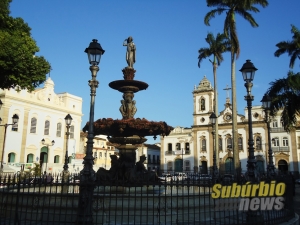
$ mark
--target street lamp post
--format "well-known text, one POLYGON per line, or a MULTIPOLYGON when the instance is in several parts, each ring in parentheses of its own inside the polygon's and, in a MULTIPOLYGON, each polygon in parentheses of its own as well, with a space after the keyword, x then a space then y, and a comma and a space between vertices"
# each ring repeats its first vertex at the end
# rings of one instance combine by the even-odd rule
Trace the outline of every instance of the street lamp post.
POLYGON ((84 165, 83 170, 80 171, 80 185, 79 202, 77 218, 77 224, 93 224, 92 208, 93 200, 93 195, 95 176, 95 171, 93 170, 94 158, 92 153, 93 149, 93 145, 94 133, 93 129, 94 119, 94 107, 95 103, 96 89, 99 83, 96 79, 97 73, 99 70, 98 63, 99 65, 101 57, 105 52, 101 46, 96 39, 93 39, 88 48, 85 49, 86 54, 87 53, 90 65, 90 70, 92 74, 92 78, 89 82, 91 99, 90 106, 89 124, 88 131, 87 143, 86 152, 83 163, 84 165))
POLYGON ((262 102, 265 113, 265 119, 267 124, 268 140, 268 159, 269 157, 267 168, 267 174, 269 178, 274 178, 276 174, 275 169, 275 167, 273 161, 273 153, 271 145, 270 125, 270 109, 272 100, 270 96, 266 94, 267 95, 264 95, 261 101, 262 102))
POLYGON ((72 118, 70 114, 69 114, 65 117, 66 129, 67 127, 66 136, 66 147, 65 160, 63 168, 63 170, 64 168, 63 173, 65 179, 66 177, 65 182, 69 174, 68 167, 68 160, 69 162, 68 155, 68 142, 70 133, 70 129, 72 121, 72 118))
MULTIPOLYGON (((42 139, 41 141, 44 146, 47 146, 47 153, 46 166, 45 171, 47 171, 47 166, 49 155, 49 146, 52 146, 56 143, 54 142, 56 141, 52 140, 51 144, 45 144, 45 139, 42 139)), ((42 171, 42 168, 41 169, 42 171)))
POLYGON ((217 121, 217 117, 214 112, 210 115, 210 117, 209 118, 213 128, 212 130, 213 142, 213 180, 215 184, 217 180, 217 179, 219 175, 217 165, 216 151, 215 138, 215 125, 217 121))
POLYGON ((248 153, 247 170, 246 177, 247 177, 249 181, 256 181, 257 176, 258 176, 256 168, 256 163, 257 163, 256 159, 254 155, 254 142, 253 138, 252 119, 252 115, 251 111, 252 107, 252 101, 254 100, 254 96, 251 94, 251 90, 253 86, 252 82, 254 78, 255 72, 257 69, 250 60, 246 60, 246 64, 245 62, 240 70, 242 72, 243 78, 245 82, 245 86, 247 91, 247 95, 245 97, 246 102, 247 100, 248 116, 248 131, 249 135, 248 144, 248 153))
MULTIPOLYGON (((19 118, 17 114, 14 114, 12 118, 13 123, 9 124, 8 123, 6 124, 0 125, 1 126, 4 126, 4 136, 3 143, 2 152, 1 167, 1 172, 3 172, 3 168, 4 154, 5 146, 6 134, 7 128, 9 125, 13 125, 18 123, 19 118)), ((1 124, 2 120, 0 117, 0 124, 1 124)), ((2 100, 0 104, 2 107, 3 102, 2 104, 2 100)))

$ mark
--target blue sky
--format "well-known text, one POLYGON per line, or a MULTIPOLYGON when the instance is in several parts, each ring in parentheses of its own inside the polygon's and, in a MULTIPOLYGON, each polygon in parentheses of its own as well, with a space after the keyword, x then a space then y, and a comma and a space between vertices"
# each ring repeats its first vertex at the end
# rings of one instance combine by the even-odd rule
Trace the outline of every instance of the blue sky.
MULTIPOLYGON (((208 32, 218 33, 223 31, 223 22, 226 15, 221 15, 211 20, 211 26, 206 26, 203 21, 206 13, 212 9, 207 7, 205 0, 130 0, 126 1, 116 0, 107 1, 103 0, 50 0, 13 0, 10 8, 12 17, 22 17, 32 29, 32 35, 40 49, 39 55, 43 55, 52 65, 51 77, 55 83, 55 93, 68 92, 83 98, 83 115, 82 127, 89 120, 90 92, 88 81, 91 77, 88 60, 84 51, 92 39, 97 39, 105 51, 100 63, 100 68, 97 79, 100 83, 97 92, 95 110, 95 119, 106 118, 122 119, 119 110, 122 93, 109 88, 108 84, 112 81, 123 79, 121 70, 128 65, 125 60, 126 47, 121 45, 128 36, 132 36, 136 45, 136 62, 134 66, 136 73, 135 79, 149 84, 148 90, 135 93, 137 111, 135 117, 145 118, 154 121, 165 121, 172 126, 190 127, 193 122, 193 100, 192 93, 194 85, 198 85, 204 74, 213 83, 212 67, 208 59, 203 61, 199 69, 197 65, 198 59, 198 50, 202 47, 208 47, 205 38, 208 32)), ((237 96, 238 113, 243 114, 246 103, 244 99, 246 92, 240 69, 247 59, 251 59, 257 70, 252 91, 254 98, 253 105, 260 105, 260 101, 270 82, 285 77, 289 69, 289 59, 286 54, 278 58, 274 56, 277 43, 284 40, 291 40, 291 23, 300 28, 299 12, 300 8, 300 0, 283 1, 277 0, 269 0, 269 7, 260 9, 260 13, 252 14, 260 27, 254 29, 242 17, 237 16, 237 29, 241 47, 241 53, 239 58, 236 62, 237 96)), ((224 61, 218 69, 219 111, 224 108, 226 93, 223 89, 230 84, 230 53, 224 53, 224 61)), ((294 72, 299 72, 299 60, 295 62, 294 72)), ((154 143, 153 138, 149 137, 147 143, 154 143)))

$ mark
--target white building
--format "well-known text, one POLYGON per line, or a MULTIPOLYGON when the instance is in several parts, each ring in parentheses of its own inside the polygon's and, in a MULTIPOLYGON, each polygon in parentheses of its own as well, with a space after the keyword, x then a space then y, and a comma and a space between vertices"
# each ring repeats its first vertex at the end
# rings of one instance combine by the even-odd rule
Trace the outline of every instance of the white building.
MULTIPOLYGON (((177 127, 171 132, 169 136, 161 137, 161 170, 168 171, 191 171, 205 173, 209 173, 213 165, 213 147, 212 126, 210 122, 209 117, 213 111, 214 90, 209 81, 204 77, 193 91, 194 106, 193 119, 193 126, 190 128, 177 127)), ((290 133, 285 132, 280 121, 280 116, 272 117, 271 128, 271 135, 273 155, 273 161, 277 169, 284 172, 291 171, 299 173, 300 141, 300 130, 298 125, 290 133)), ((218 146, 219 154, 217 154, 217 164, 221 173, 233 173, 232 132, 232 111, 229 98, 227 98, 224 108, 217 116, 219 142, 218 146)), ((265 114, 261 106, 252 106, 252 120, 255 155, 257 162, 257 169, 261 172, 266 172, 266 167, 268 163, 268 140, 267 125, 264 120, 265 114)), ((248 152, 248 111, 246 107, 243 115, 237 114, 238 132, 238 145, 240 162, 242 171, 246 171, 248 152)))
POLYGON ((18 124, 7 126, 6 134, 4 138, 5 126, 0 127, 0 143, 1 149, 0 156, 3 161, 4 165, 11 165, 19 167, 25 163, 25 169, 32 167, 33 162, 42 164, 43 171, 50 172, 58 172, 62 171, 65 158, 66 148, 66 126, 64 118, 69 113, 73 120, 70 129, 70 138, 68 144, 68 148, 69 164, 79 148, 80 133, 82 113, 82 98, 66 93, 56 94, 54 91, 54 83, 50 77, 46 80, 43 88, 37 89, 31 92, 24 90, 18 91, 14 89, 0 89, 0 98, 3 103, 0 113, 2 120, 2 125, 12 123, 12 115, 17 114, 19 118, 18 124), (2 147, 5 139, 5 144, 3 150, 2 147), (42 139, 46 140, 43 145, 42 139), (51 141, 55 142, 53 147, 51 141))
POLYGON ((136 161, 138 161, 140 160, 140 156, 144 155, 147 158, 145 164, 144 162, 145 168, 146 168, 150 171, 155 171, 159 173, 160 167, 160 148, 159 144, 148 144, 144 143, 146 144, 142 144, 142 146, 137 148, 136 155, 136 161))

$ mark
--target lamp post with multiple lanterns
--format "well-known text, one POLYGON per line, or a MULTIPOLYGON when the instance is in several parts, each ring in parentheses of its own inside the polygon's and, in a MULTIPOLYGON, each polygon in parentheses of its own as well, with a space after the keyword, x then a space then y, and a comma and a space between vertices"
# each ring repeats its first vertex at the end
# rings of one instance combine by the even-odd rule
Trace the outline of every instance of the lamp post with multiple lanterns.
POLYGON ((248 152, 247 171, 246 176, 249 181, 256 181, 257 176, 258 176, 256 168, 256 163, 257 163, 256 159, 254 155, 254 142, 253 138, 252 119, 252 101, 254 100, 254 96, 251 94, 251 90, 253 86, 252 82, 254 78, 255 72, 257 69, 250 60, 246 60, 246 64, 245 62, 240 70, 242 72, 243 78, 245 82, 245 86, 247 91, 247 95, 245 97, 246 102, 247 100, 248 116, 248 131, 249 135, 248 144, 248 152))
MULTIPOLYGON (((0 126, 3 126, 4 128, 4 137, 3 141, 2 152, 1 165, 0 172, 3 172, 3 167, 4 155, 6 135, 7 128, 8 126, 17 124, 19 120, 19 118, 17 114, 14 114, 12 118, 12 122, 14 123, 9 124, 9 123, 1 125, 2 120, 0 117, 0 126)), ((0 99, 1 103, 0 101, 0 108, 2 105, 3 104, 1 100, 0 99)))
POLYGON ((270 111, 272 99, 271 98, 269 95, 265 94, 262 99, 261 102, 262 102, 265 113, 265 119, 267 124, 268 140, 268 159, 269 157, 267 168, 267 174, 269 178, 274 178, 276 174, 275 169, 275 167, 273 161, 273 153, 271 145, 270 125, 270 111))
MULTIPOLYGON (((47 166, 49 155, 49 146, 52 146, 56 143, 54 142, 56 141, 52 140, 51 144, 46 144, 46 143, 45 139, 42 139, 41 141, 43 145, 47 147, 47 151, 46 166, 45 171, 47 171, 47 166)), ((41 169, 42 171, 42 168, 41 169)))
POLYGON ((87 143, 86 154, 83 161, 84 167, 82 171, 80 171, 80 187, 79 202, 77 218, 77 224, 93 224, 92 209, 93 194, 95 177, 95 172, 93 169, 94 160, 93 153, 93 145, 94 133, 93 129, 94 119, 94 109, 95 103, 96 89, 99 83, 96 79, 97 73, 99 70, 98 64, 100 63, 101 56, 104 54, 105 50, 103 50, 101 46, 96 39, 93 39, 88 48, 84 49, 88 56, 92 78, 89 82, 91 99, 90 106, 89 124, 88 129, 87 143))
POLYGON ((217 165, 216 151, 215 138, 215 125, 217 121, 217 117, 214 112, 210 115, 210 117, 209 118, 212 125, 212 129, 213 143, 213 180, 215 184, 217 180, 219 175, 217 165))

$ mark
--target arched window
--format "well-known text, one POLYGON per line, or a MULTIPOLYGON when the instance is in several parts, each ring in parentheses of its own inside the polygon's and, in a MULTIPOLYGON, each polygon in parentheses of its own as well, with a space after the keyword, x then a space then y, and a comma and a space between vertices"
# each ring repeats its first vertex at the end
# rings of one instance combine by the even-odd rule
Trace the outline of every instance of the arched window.
POLYGON ((50 121, 46 120, 45 123, 44 131, 44 135, 49 135, 50 123, 50 121))
POLYGON ((36 131, 37 119, 35 117, 31 118, 30 134, 31 133, 36 133, 36 131))
POLYGON ((69 156, 68 159, 68 163, 71 164, 72 162, 72 158, 73 160, 72 156, 69 156))
POLYGON ((278 147, 279 145, 279 139, 280 138, 276 137, 272 139, 272 142, 273 146, 278 147))
POLYGON ((15 153, 9 153, 8 156, 8 162, 11 163, 15 162, 15 153))
POLYGON ((200 107, 201 110, 205 110, 205 99, 202 98, 200 102, 201 106, 200 107))
POLYGON ((232 150, 232 139, 230 136, 227 140, 227 149, 232 150))
POLYGON ((285 146, 285 147, 289 146, 288 142, 288 138, 286 137, 284 137, 283 140, 283 146, 285 146))
POLYGON ((168 151, 171 152, 172 150, 172 143, 168 143, 168 151))
POLYGON ((62 124, 61 123, 57 123, 56 137, 61 137, 62 124))
POLYGON ((33 163, 33 161, 34 155, 32 154, 28 154, 27 157, 27 161, 25 162, 29 163, 33 163))
POLYGON ((206 139, 205 138, 201 140, 201 151, 206 151, 206 139))
POLYGON ((180 143, 176 143, 176 150, 181 150, 181 144, 180 143))
POLYGON ((14 123, 12 126, 11 131, 18 131, 18 123, 14 123))
POLYGON ((255 146, 256 150, 262 150, 261 137, 256 137, 255 142, 256 142, 255 144, 256 148, 255 146))
POLYGON ((223 140, 220 136, 219 138, 218 144, 219 146, 219 151, 223 151, 222 142, 223 140))
POLYGON ((274 122, 273 120, 272 126, 273 124, 273 128, 277 128, 278 127, 278 123, 276 119, 274 122))
POLYGON ((55 155, 57 156, 54 156, 54 163, 59 163, 59 159, 60 159, 59 155, 55 155))
POLYGON ((243 139, 244 138, 240 137, 238 139, 238 148, 239 150, 243 150, 243 139))
POLYGON ((188 153, 189 155, 190 147, 189 143, 185 143, 185 149, 187 155, 188 153))

